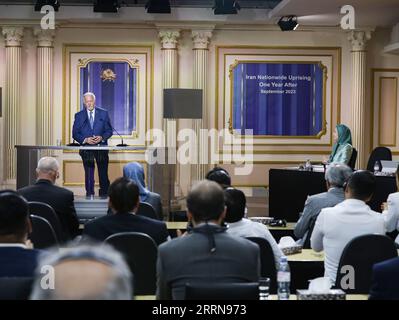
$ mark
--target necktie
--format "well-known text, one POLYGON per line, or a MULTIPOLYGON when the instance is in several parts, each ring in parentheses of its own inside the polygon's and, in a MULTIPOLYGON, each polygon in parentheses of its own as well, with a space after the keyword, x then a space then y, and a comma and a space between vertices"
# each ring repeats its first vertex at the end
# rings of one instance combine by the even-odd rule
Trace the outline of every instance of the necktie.
POLYGON ((89 118, 91 129, 93 129, 94 120, 93 115, 93 111, 90 111, 90 115, 89 118))

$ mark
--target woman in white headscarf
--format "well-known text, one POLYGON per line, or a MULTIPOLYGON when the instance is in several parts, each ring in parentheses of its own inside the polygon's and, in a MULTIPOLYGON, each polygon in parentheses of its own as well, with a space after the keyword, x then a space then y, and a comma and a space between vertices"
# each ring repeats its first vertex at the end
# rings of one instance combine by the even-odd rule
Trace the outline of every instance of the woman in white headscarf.
POLYGON ((145 202, 150 204, 154 208, 157 215, 158 219, 162 220, 163 216, 162 211, 162 207, 161 198, 159 194, 150 191, 146 188, 144 176, 144 170, 141 164, 137 162, 131 162, 124 166, 123 171, 123 176, 132 180, 136 183, 139 189, 140 202, 145 202))

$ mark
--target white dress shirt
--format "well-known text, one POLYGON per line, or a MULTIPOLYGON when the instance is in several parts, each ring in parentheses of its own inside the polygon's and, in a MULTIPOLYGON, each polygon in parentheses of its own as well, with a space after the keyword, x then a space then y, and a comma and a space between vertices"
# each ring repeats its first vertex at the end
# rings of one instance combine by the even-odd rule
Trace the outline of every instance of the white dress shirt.
POLYGON ((279 264, 280 258, 283 254, 272 235, 266 226, 260 223, 249 220, 249 219, 244 218, 239 221, 234 223, 228 223, 228 227, 227 232, 233 235, 243 237, 258 237, 263 238, 267 240, 271 246, 275 259, 276 267, 279 264))
MULTIPOLYGON (((397 192, 389 195, 387 201, 388 206, 388 210, 384 210, 382 214, 384 218, 385 223, 387 231, 387 232, 391 232, 395 230, 395 229, 399 230, 399 192, 397 192)), ((399 234, 395 240, 396 243, 399 244, 399 234)))
POLYGON ((322 209, 317 219, 311 238, 311 247, 316 251, 320 251, 324 250, 325 256, 324 266, 325 270, 325 276, 329 277, 333 283, 335 283, 338 265, 344 248, 353 238, 367 234, 385 234, 385 228, 384 219, 381 214, 374 211, 363 201, 354 199, 347 199, 335 206, 336 207, 322 209))

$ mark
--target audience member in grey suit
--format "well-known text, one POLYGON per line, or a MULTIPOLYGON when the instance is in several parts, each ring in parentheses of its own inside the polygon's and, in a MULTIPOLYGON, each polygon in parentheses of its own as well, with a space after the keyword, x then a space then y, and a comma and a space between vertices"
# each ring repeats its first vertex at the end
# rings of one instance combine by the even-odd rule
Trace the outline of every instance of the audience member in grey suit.
POLYGON ((184 299, 185 283, 228 282, 257 282, 260 274, 260 266, 259 249, 257 245, 243 238, 230 235, 221 224, 225 216, 225 210, 224 195, 221 187, 213 181, 202 181, 193 188, 187 198, 187 216, 193 227, 187 234, 159 246, 157 266, 157 299, 184 299))
POLYGON ((310 227, 313 221, 315 221, 321 210, 322 209, 328 207, 333 207, 344 200, 344 191, 343 187, 345 182, 347 182, 352 174, 352 169, 345 164, 331 163, 326 170, 325 178, 328 192, 326 192, 314 195, 308 197, 305 203, 304 210, 299 219, 295 227, 294 232, 295 236, 299 239, 298 243, 303 245, 310 227))

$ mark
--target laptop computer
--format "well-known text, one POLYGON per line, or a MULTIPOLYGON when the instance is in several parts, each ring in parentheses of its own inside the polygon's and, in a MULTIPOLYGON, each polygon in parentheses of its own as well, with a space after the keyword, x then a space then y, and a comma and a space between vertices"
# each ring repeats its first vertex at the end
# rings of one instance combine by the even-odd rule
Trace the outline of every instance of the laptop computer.
POLYGON ((382 166, 381 172, 387 174, 395 174, 397 170, 399 162, 399 161, 395 161, 381 160, 381 168, 382 166))

